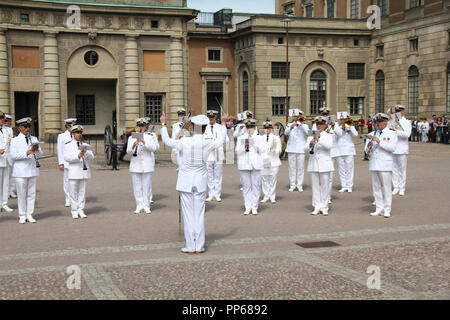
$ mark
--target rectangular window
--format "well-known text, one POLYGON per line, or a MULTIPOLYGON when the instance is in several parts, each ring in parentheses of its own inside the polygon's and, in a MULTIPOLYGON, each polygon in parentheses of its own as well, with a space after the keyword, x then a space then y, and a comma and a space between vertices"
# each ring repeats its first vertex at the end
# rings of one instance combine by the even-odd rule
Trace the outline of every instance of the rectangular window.
POLYGON ((208 49, 208 62, 220 62, 221 60, 221 50, 219 49, 208 49))
POLYGON ((219 112, 219 119, 222 111, 223 97, 223 82, 221 81, 207 81, 207 109, 210 110, 215 110, 219 112))
POLYGON ((410 8, 412 8, 419 7, 421 4, 421 0, 411 0, 410 4, 410 8))
POLYGON ((387 15, 387 0, 378 0, 378 6, 380 7, 381 15, 383 16, 387 15))
POLYGON ((82 125, 95 125, 95 95, 76 95, 76 114, 77 122, 82 125))
POLYGON ((351 11, 350 9, 351 15, 351 19, 358 19, 359 17, 359 0, 351 0, 351 11))
MULTIPOLYGON (((286 62, 272 62, 272 78, 275 79, 286 79, 286 62)), ((289 78, 290 68, 290 62, 288 65, 288 76, 289 78)))
POLYGON ((364 79, 365 77, 365 64, 363 63, 349 63, 348 66, 348 80, 360 79, 364 79))
POLYGON ((377 58, 381 58, 384 57, 384 45, 378 45, 377 47, 376 45, 377 54, 377 58))
POLYGON ((159 21, 157 20, 151 20, 151 28, 153 29, 157 29, 159 26, 159 21))
POLYGON ((29 18, 29 14, 23 13, 20 14, 20 19, 21 23, 28 23, 30 22, 29 18))
POLYGON ((348 113, 352 115, 362 115, 364 111, 364 97, 348 97, 347 101, 348 107, 348 113))
MULTIPOLYGON (((272 116, 281 116, 285 115, 286 105, 286 97, 272 97, 272 116)), ((290 102, 290 96, 289 98, 289 104, 290 102)))
POLYGON ((143 70, 146 71, 161 72, 166 71, 166 66, 165 51, 143 51, 143 70))
POLYGON ((330 18, 335 18, 335 0, 327 0, 327 17, 330 18))
POLYGON ((418 40, 417 38, 415 39, 411 39, 410 42, 410 52, 417 52, 418 50, 418 40))
POLYGON ((146 94, 145 97, 145 111, 146 117, 150 117, 152 125, 153 124, 158 123, 160 123, 160 118, 162 114, 163 108, 163 96, 161 95, 146 94))
POLYGON ((313 5, 310 5, 306 6, 305 10, 306 12, 306 17, 311 18, 313 17, 313 5))
POLYGON ((419 80, 418 76, 411 76, 413 77, 409 77, 408 82, 408 104, 408 113, 411 114, 417 114, 418 112, 419 89, 419 80))
POLYGON ((12 67, 15 68, 36 69, 40 69, 40 54, 39 47, 12 46, 12 67))

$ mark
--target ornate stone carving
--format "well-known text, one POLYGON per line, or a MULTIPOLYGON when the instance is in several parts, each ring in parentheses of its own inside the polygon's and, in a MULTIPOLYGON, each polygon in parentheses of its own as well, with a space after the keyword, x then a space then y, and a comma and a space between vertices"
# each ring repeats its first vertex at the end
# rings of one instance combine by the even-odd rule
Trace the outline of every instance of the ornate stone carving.
POLYGON ((57 26, 63 26, 64 23, 65 25, 66 19, 65 14, 58 13, 54 13, 53 16, 54 25, 57 26))
POLYGON ((90 40, 95 40, 97 37, 97 33, 94 31, 90 31, 88 34, 89 41, 90 40))
POLYGON ((13 10, 11 9, 6 8, 2 8, 2 20, 3 22, 12 23, 13 17, 13 10))
POLYGON ((95 28, 97 17, 92 15, 88 15, 90 16, 87 16, 87 24, 89 28, 95 28))
POLYGON ((319 59, 323 59, 324 55, 324 50, 320 48, 321 49, 317 49, 317 52, 319 59))
POLYGON ((135 28, 138 29, 143 29, 145 20, 144 19, 143 17, 136 17, 135 20, 135 28))
POLYGON ((113 23, 112 22, 112 17, 110 16, 103 16, 104 23, 104 27, 107 28, 112 28, 113 23))
POLYGON ((119 19, 119 24, 121 28, 124 28, 129 29, 129 18, 125 16, 120 16, 119 19))
POLYGON ((43 11, 38 11, 36 17, 37 15, 37 24, 42 25, 46 25, 47 23, 47 18, 48 14, 47 13, 43 11))

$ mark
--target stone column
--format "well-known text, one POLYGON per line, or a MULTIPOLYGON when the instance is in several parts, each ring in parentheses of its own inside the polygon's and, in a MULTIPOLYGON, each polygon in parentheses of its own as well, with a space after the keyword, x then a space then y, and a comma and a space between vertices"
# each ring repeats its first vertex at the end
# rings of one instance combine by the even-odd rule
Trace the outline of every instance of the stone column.
POLYGON ((171 39, 172 41, 170 47, 170 89, 169 94, 167 115, 169 120, 172 122, 176 122, 178 119, 176 111, 178 107, 186 107, 184 97, 184 84, 183 61, 183 54, 182 37, 172 37, 171 39))
POLYGON ((44 32, 44 109, 44 116, 40 117, 43 121, 44 126, 40 127, 45 128, 45 132, 46 139, 48 134, 55 134, 60 132, 62 125, 61 112, 60 79, 59 68, 58 45, 56 37, 57 32, 44 32))
POLYGON ((139 85, 139 75, 138 52, 137 36, 131 35, 133 36, 126 36, 125 51, 125 127, 129 128, 135 126, 134 120, 139 117, 140 96, 139 93, 140 90, 139 85))
POLYGON ((11 114, 10 108, 9 101, 9 69, 7 49, 5 29, 0 29, 0 109, 1 109, 11 114))

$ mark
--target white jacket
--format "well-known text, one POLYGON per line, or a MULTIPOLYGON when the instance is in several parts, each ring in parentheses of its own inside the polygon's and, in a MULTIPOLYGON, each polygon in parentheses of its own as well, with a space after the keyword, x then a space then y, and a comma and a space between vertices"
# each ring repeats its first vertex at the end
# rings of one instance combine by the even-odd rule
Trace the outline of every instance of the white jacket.
POLYGON ((408 120, 404 117, 402 117, 399 121, 400 124, 404 130, 405 131, 395 131, 397 134, 398 139, 397 146, 393 154, 400 155, 408 154, 409 152, 409 143, 408 141, 412 131, 412 125, 410 120, 408 120))
POLYGON ((338 156, 352 156, 356 155, 355 144, 354 146, 353 138, 358 136, 358 132, 356 130, 354 126, 352 126, 349 128, 345 128, 345 132, 342 128, 342 125, 336 124, 334 128, 334 132, 336 136, 336 143, 338 156))
POLYGON ((256 129, 253 134, 250 138, 248 132, 238 137, 236 144, 236 150, 238 165, 238 170, 262 170, 264 166, 263 163, 263 156, 267 151, 267 147, 263 140, 262 136, 257 134, 256 129), (249 152, 245 152, 245 140, 249 138, 249 152))
POLYGON ((3 126, 2 128, 4 133, 5 132, 6 132, 8 136, 8 142, 9 140, 8 146, 5 153, 6 153, 7 160, 10 167, 12 167, 13 163, 13 160, 11 159, 10 152, 12 138, 14 137, 14 133, 12 128, 11 127, 3 126))
MULTIPOLYGON (((234 138, 237 138, 242 135, 247 133, 247 129, 244 123, 240 123, 236 125, 233 135, 234 138), (241 128, 243 129, 238 129, 241 128)), ((255 127, 255 131, 257 134, 258 130, 258 128, 256 125, 255 127)))
POLYGON ((131 155, 129 171, 133 173, 143 173, 154 172, 155 161, 154 152, 160 149, 160 147, 155 133, 144 133, 144 140, 145 144, 139 143, 136 157, 133 156, 135 149, 133 149, 133 146, 136 140, 136 139, 131 136, 129 137, 127 145, 127 153, 131 155))
POLYGON ((194 187, 201 193, 206 192, 207 186, 207 172, 206 161, 210 152, 221 145, 221 141, 205 140, 201 134, 194 134, 194 136, 188 137, 183 137, 178 140, 170 139, 166 127, 164 127, 160 130, 163 143, 172 148, 177 150, 180 154, 179 161, 178 176, 176 188, 177 191, 190 193, 193 192, 194 187))
POLYGON ((64 159, 68 164, 68 179, 72 179, 76 180, 83 179, 90 179, 91 177, 90 167, 89 166, 88 161, 94 159, 94 154, 90 151, 86 151, 84 159, 86 164, 87 170, 83 170, 83 160, 77 157, 80 152, 77 141, 74 139, 65 144, 63 153, 64 155, 64 159))
MULTIPOLYGON (((369 171, 393 171, 393 153, 397 146, 397 142, 398 140, 396 132, 387 127, 382 131, 377 130, 376 132, 371 133, 371 135, 376 135, 380 140, 380 144, 372 141, 373 144, 369 161, 369 171)), ((366 153, 369 153, 368 143, 372 140, 367 140, 365 148, 366 153)))
POLYGON ((172 136, 171 134, 172 139, 177 139, 177 136, 181 129, 181 126, 184 124, 181 122, 177 122, 172 125, 172 136))
MULTIPOLYGON (((310 172, 329 172, 334 171, 334 167, 333 162, 331 156, 331 150, 333 146, 333 134, 322 131, 319 139, 316 143, 314 147, 314 154, 309 156, 307 171, 310 172)), ((305 151, 309 151, 310 150, 309 146, 314 137, 310 136, 307 140, 305 151)))
POLYGON ((8 165, 8 161, 10 149, 10 145, 11 139, 10 132, 7 128, 3 127, 0 127, 1 131, 0 132, 0 149, 4 149, 4 153, 0 155, 0 168, 6 167, 8 165))
POLYGON ((288 153, 294 153, 305 154, 305 147, 307 136, 309 129, 308 125, 304 124, 294 127, 291 132, 290 127, 293 123, 289 123, 286 127, 285 131, 285 135, 289 136, 286 149, 285 151, 288 153))
MULTIPOLYGON (((36 162, 33 154, 26 155, 27 151, 30 150, 30 142, 27 145, 26 136, 19 132, 19 135, 11 140, 11 145, 10 158, 14 161, 12 173, 12 176, 18 178, 26 178, 35 177, 39 176, 39 168, 36 167, 36 162)), ((35 154, 37 159, 41 157, 43 153, 40 146, 38 150, 35 154)), ((33 143, 39 141, 35 136, 30 136, 33 143)))
POLYGON ((263 142, 266 146, 267 151, 266 152, 263 156, 263 162, 264 168, 276 167, 281 166, 281 161, 279 156, 281 152, 281 140, 279 136, 272 133, 268 134, 270 135, 265 134, 261 136, 263 142))
POLYGON ((63 165, 66 170, 68 166, 68 163, 64 160, 64 156, 63 151, 64 153, 65 144, 72 140, 73 138, 71 133, 67 129, 66 131, 58 135, 57 142, 57 151, 58 165, 63 165))
POLYGON ((210 124, 207 125, 204 135, 204 139, 209 140, 218 140, 222 142, 221 146, 214 151, 210 153, 207 162, 210 163, 222 163, 225 158, 224 153, 223 144, 227 143, 229 142, 229 138, 227 134, 227 130, 225 126, 215 123, 212 129, 210 124))

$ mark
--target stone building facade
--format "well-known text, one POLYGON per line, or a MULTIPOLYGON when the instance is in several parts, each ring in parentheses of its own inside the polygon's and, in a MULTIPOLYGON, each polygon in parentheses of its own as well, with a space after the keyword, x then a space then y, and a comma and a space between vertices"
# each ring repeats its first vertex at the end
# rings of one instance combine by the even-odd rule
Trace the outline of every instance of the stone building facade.
POLYGON ((137 0, 132 2, 123 0, 81 1, 69 1, 80 9, 80 25, 76 29, 66 23, 75 11, 68 11, 69 4, 54 0, 42 1, 22 1, 0 0, 0 106, 17 119, 31 114, 36 120, 34 129, 38 135, 45 138, 60 132, 63 127, 63 120, 67 117, 77 116, 90 134, 102 134, 106 125, 116 125, 118 133, 134 125, 134 119, 141 116, 151 116, 155 121, 164 109, 172 120, 176 120, 176 107, 185 106, 187 99, 187 62, 186 23, 197 15, 197 11, 186 8, 186 0, 137 0))

